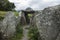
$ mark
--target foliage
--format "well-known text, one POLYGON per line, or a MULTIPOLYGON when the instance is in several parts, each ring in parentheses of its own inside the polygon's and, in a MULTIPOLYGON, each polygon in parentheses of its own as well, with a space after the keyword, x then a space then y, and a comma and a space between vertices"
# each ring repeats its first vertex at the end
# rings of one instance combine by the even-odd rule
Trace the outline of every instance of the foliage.
POLYGON ((16 32, 19 33, 23 33, 23 27, 19 24, 21 23, 19 23, 16 28, 16 32))
POLYGON ((0 0, 0 10, 3 11, 13 11, 11 10, 15 8, 15 7, 14 3, 11 3, 7 0, 0 0))
POLYGON ((37 28, 35 27, 33 28, 32 26, 29 30, 29 32, 28 37, 29 35, 29 40, 38 40, 39 36, 39 33, 37 28))
POLYGON ((33 9, 29 7, 25 9, 27 10, 25 11, 33 11, 33 9))
POLYGON ((1 22, 4 18, 5 17, 0 16, 0 20, 1 22))
POLYGON ((15 37, 14 35, 11 39, 10 37, 10 40, 20 40, 23 36, 23 29, 21 25, 19 23, 16 28, 16 32, 15 37))
POLYGON ((17 16, 20 14, 18 12, 14 11, 13 11, 16 17, 17 16))

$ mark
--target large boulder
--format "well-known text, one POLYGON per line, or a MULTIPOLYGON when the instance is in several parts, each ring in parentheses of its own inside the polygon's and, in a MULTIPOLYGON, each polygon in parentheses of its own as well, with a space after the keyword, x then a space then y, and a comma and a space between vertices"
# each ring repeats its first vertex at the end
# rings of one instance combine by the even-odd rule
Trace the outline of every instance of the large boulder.
POLYGON ((8 12, 3 20, 2 24, 3 24, 2 28, 1 29, 4 34, 4 36, 9 36, 7 37, 13 36, 16 30, 16 17, 15 17, 13 12, 8 12))
POLYGON ((36 24, 40 34, 41 39, 44 40, 60 40, 60 5, 56 6, 46 8, 43 10, 42 11, 40 14, 36 15, 36 24))

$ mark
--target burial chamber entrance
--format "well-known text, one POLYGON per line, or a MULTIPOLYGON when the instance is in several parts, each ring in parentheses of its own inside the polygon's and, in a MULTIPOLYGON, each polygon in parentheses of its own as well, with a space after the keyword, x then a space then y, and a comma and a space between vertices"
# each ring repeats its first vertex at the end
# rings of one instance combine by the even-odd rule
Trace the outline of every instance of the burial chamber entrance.
POLYGON ((21 20, 23 21, 23 24, 30 24, 34 16, 35 12, 36 11, 28 10, 22 10, 23 13, 21 14, 23 14, 25 18, 21 20))

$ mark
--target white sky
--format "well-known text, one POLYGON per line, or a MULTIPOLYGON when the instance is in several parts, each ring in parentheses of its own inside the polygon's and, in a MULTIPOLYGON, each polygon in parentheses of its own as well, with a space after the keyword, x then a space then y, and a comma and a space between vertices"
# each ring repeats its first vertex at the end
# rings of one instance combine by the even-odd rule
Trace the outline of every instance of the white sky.
POLYGON ((30 7, 36 10, 44 9, 45 7, 52 6, 60 4, 60 0, 8 0, 11 2, 15 3, 16 8, 14 9, 18 10, 25 9, 28 7, 30 7))

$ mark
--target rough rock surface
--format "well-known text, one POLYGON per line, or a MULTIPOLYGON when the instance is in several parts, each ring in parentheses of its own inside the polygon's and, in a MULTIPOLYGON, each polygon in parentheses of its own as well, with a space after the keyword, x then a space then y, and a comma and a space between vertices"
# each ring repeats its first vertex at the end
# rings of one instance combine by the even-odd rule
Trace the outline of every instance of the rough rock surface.
POLYGON ((41 39, 44 40, 60 40, 60 5, 56 6, 50 7, 43 9, 45 10, 41 11, 43 12, 37 15, 36 16, 36 22, 38 29, 40 33, 41 39))
POLYGON ((22 11, 21 16, 21 17, 20 21, 21 25, 26 25, 26 19, 24 13, 22 11))
POLYGON ((11 36, 15 33, 16 29, 16 17, 15 17, 13 12, 8 12, 3 20, 2 24, 3 24, 2 28, 1 29, 4 34, 4 36, 11 36))
POLYGON ((21 16, 22 12, 19 12, 19 14, 16 18, 16 27, 21 21, 21 16))

